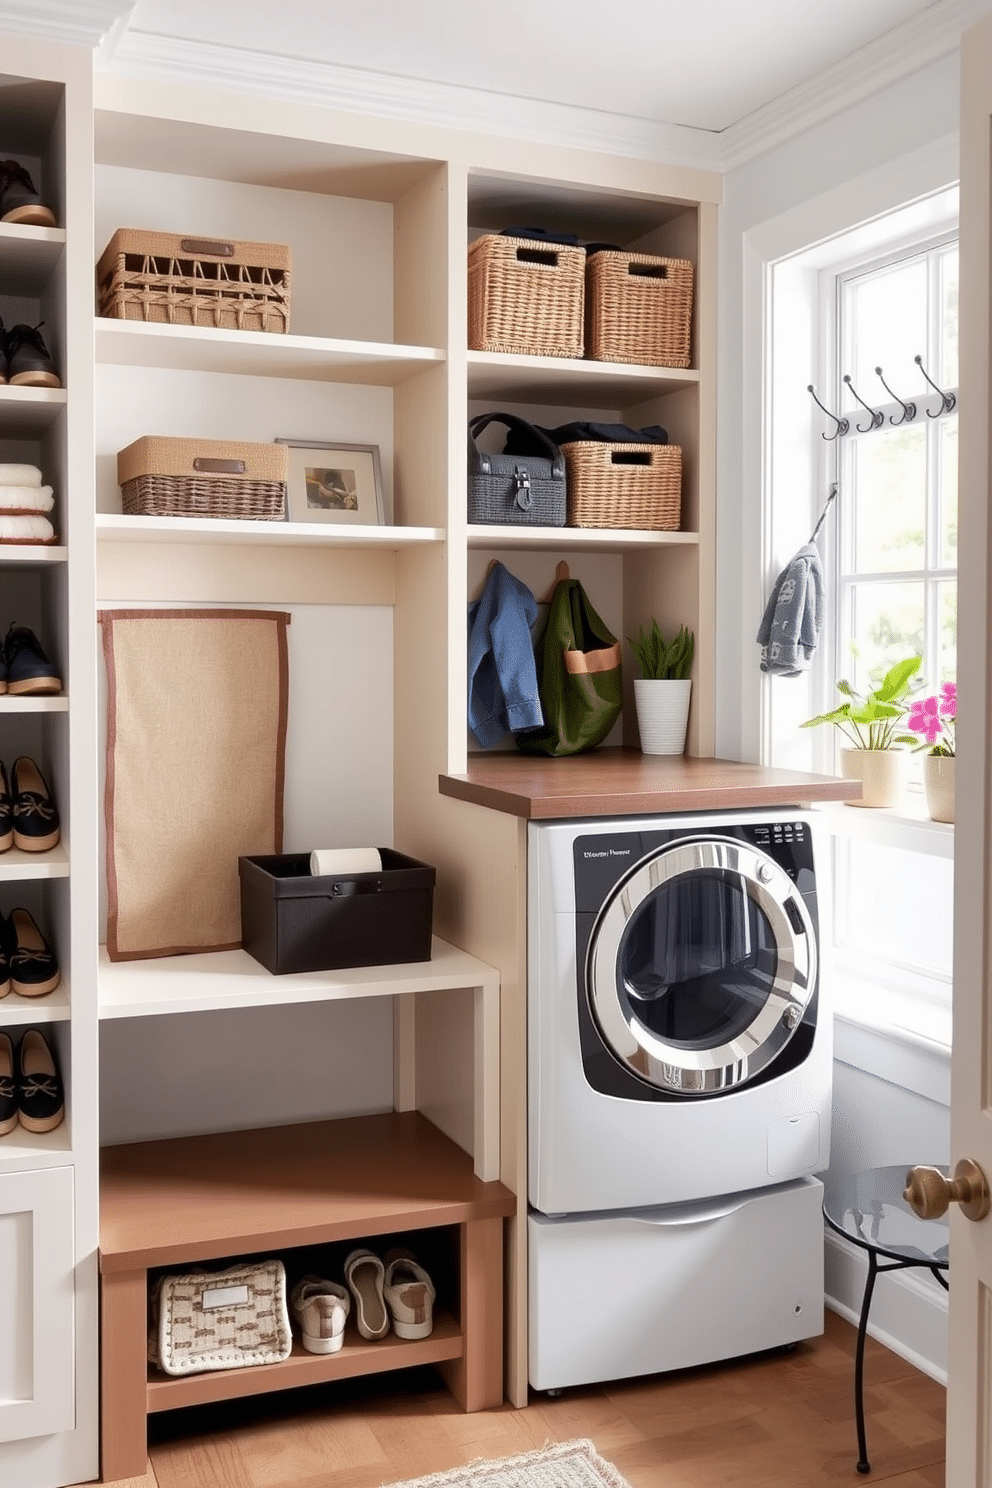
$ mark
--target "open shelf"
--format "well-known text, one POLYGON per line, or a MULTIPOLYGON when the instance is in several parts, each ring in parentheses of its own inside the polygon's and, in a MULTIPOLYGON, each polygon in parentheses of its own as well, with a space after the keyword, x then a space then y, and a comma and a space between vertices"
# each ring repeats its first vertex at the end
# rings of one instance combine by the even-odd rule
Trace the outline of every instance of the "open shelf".
POLYGON ((480 986, 498 988, 498 976, 493 968, 434 936, 430 962, 359 967, 301 974, 273 975, 243 949, 112 963, 101 946, 99 971, 100 1015, 102 1019, 408 994, 480 986))
POLYGON ((341 1351, 332 1355, 311 1355, 295 1340, 291 1356, 281 1363, 218 1371, 184 1377, 168 1378, 150 1368, 148 1382, 148 1413, 397 1369, 437 1363, 462 1357, 463 1339, 455 1318, 435 1312, 433 1332, 424 1340, 402 1340, 391 1333, 378 1342, 366 1342, 349 1323, 341 1351))
POLYGON ((0 882, 63 877, 69 875, 69 858, 65 847, 62 843, 45 852, 26 852, 16 847, 11 848, 0 857, 0 882))
POLYGON ((195 371, 396 387, 430 366, 444 362, 444 352, 438 348, 301 336, 297 335, 183 326, 96 318, 96 359, 101 363, 195 371))
POLYGON ((699 372, 692 369, 679 369, 541 356, 527 356, 471 350, 468 354, 468 392, 470 398, 541 402, 553 405, 614 408, 632 404, 698 384, 699 372))
POLYGON ((64 1021, 70 1017, 70 1001, 68 984, 63 976, 58 987, 52 992, 39 997, 23 997, 14 992, 7 994, 0 1002, 0 1028, 64 1021))
POLYGON ((13 695, 9 694, 0 695, 0 714, 23 713, 59 713, 68 711, 68 698, 64 693, 55 695, 13 695))
POLYGON ((0 435, 7 437, 34 436, 53 425, 66 412, 67 396, 64 388, 59 389, 0 385, 0 435))
POLYGON ((0 222, 0 277, 5 295, 20 297, 37 297, 48 283, 55 266, 65 247, 65 230, 0 222))
POLYGON ((569 527, 548 527, 533 525, 503 525, 469 524, 467 528, 467 545, 471 548, 500 549, 531 549, 546 548, 555 550, 589 548, 599 551, 626 551, 663 546, 699 546, 699 534, 694 532, 675 532, 644 529, 600 529, 569 527))
POLYGON ((128 516, 114 513, 99 513, 96 517, 97 539, 104 542, 133 543, 181 543, 267 546, 273 544, 311 548, 315 546, 369 548, 397 551, 410 546, 444 541, 445 534, 442 528, 309 523, 201 518, 128 516))
POLYGON ((45 545, 0 543, 0 566, 15 565, 27 568, 39 568, 67 562, 67 548, 63 545, 45 545))

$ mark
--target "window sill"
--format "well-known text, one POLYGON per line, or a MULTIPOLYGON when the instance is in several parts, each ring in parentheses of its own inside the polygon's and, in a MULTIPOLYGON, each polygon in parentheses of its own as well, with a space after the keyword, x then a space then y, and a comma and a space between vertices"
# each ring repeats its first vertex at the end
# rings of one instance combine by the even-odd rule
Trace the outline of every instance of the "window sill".
POLYGON ((823 821, 825 829, 835 835, 855 839, 869 840, 875 843, 953 860, 954 854, 954 825, 932 821, 927 813, 922 793, 910 792, 907 801, 899 809, 869 809, 834 803, 824 803, 813 808, 823 821))
POLYGON ((835 1059, 945 1106, 950 1106, 951 1008, 851 978, 837 975, 833 978, 835 1059))

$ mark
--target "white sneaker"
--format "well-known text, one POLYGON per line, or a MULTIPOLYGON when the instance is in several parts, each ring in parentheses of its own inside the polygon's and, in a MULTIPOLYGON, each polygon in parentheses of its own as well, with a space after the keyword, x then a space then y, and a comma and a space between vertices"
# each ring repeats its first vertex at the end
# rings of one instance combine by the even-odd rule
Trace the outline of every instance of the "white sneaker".
POLYGON ((316 1354, 327 1354, 339 1351, 343 1343, 345 1322, 350 1310, 350 1298, 345 1287, 309 1274, 293 1288, 290 1299, 291 1311, 301 1330, 303 1347, 309 1352, 316 1354))
POLYGON ((435 1289, 428 1274, 416 1261, 409 1251, 397 1249, 389 1252, 385 1258, 384 1298, 392 1315, 394 1331, 398 1337, 409 1339, 427 1338, 432 1332, 435 1289))

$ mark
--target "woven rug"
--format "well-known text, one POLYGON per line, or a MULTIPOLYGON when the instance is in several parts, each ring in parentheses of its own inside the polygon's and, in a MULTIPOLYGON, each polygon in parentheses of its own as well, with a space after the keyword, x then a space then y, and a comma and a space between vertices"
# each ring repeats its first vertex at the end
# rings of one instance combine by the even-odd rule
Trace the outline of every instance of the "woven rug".
POLYGON ((389 1488, 631 1488, 617 1469, 599 1455, 591 1441, 582 1439, 556 1444, 537 1450, 494 1461, 476 1461, 449 1471, 394 1484, 389 1488))
POLYGON ((107 829, 108 955, 114 960, 233 948, 241 942, 238 856, 281 851, 288 680, 287 612, 216 609, 196 610, 105 610, 101 617, 108 686, 106 813, 107 829))

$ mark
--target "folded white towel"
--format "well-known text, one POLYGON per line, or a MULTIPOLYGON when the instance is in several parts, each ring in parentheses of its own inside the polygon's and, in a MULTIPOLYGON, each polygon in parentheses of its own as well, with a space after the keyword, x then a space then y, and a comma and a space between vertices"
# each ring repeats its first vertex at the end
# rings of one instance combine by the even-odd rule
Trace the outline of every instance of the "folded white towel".
POLYGON ((50 512, 54 505, 53 489, 49 486, 4 485, 0 484, 0 512, 50 512))
POLYGON ((358 873, 382 871, 381 853, 375 848, 316 849, 311 853, 310 868, 312 876, 346 876, 358 873))
POLYGON ((52 543, 56 541, 54 530, 48 518, 40 515, 16 515, 0 513, 0 542, 15 543, 52 543))
POLYGON ((29 486, 40 486, 42 481, 42 473, 39 467, 26 464, 0 463, 0 485, 29 486))

